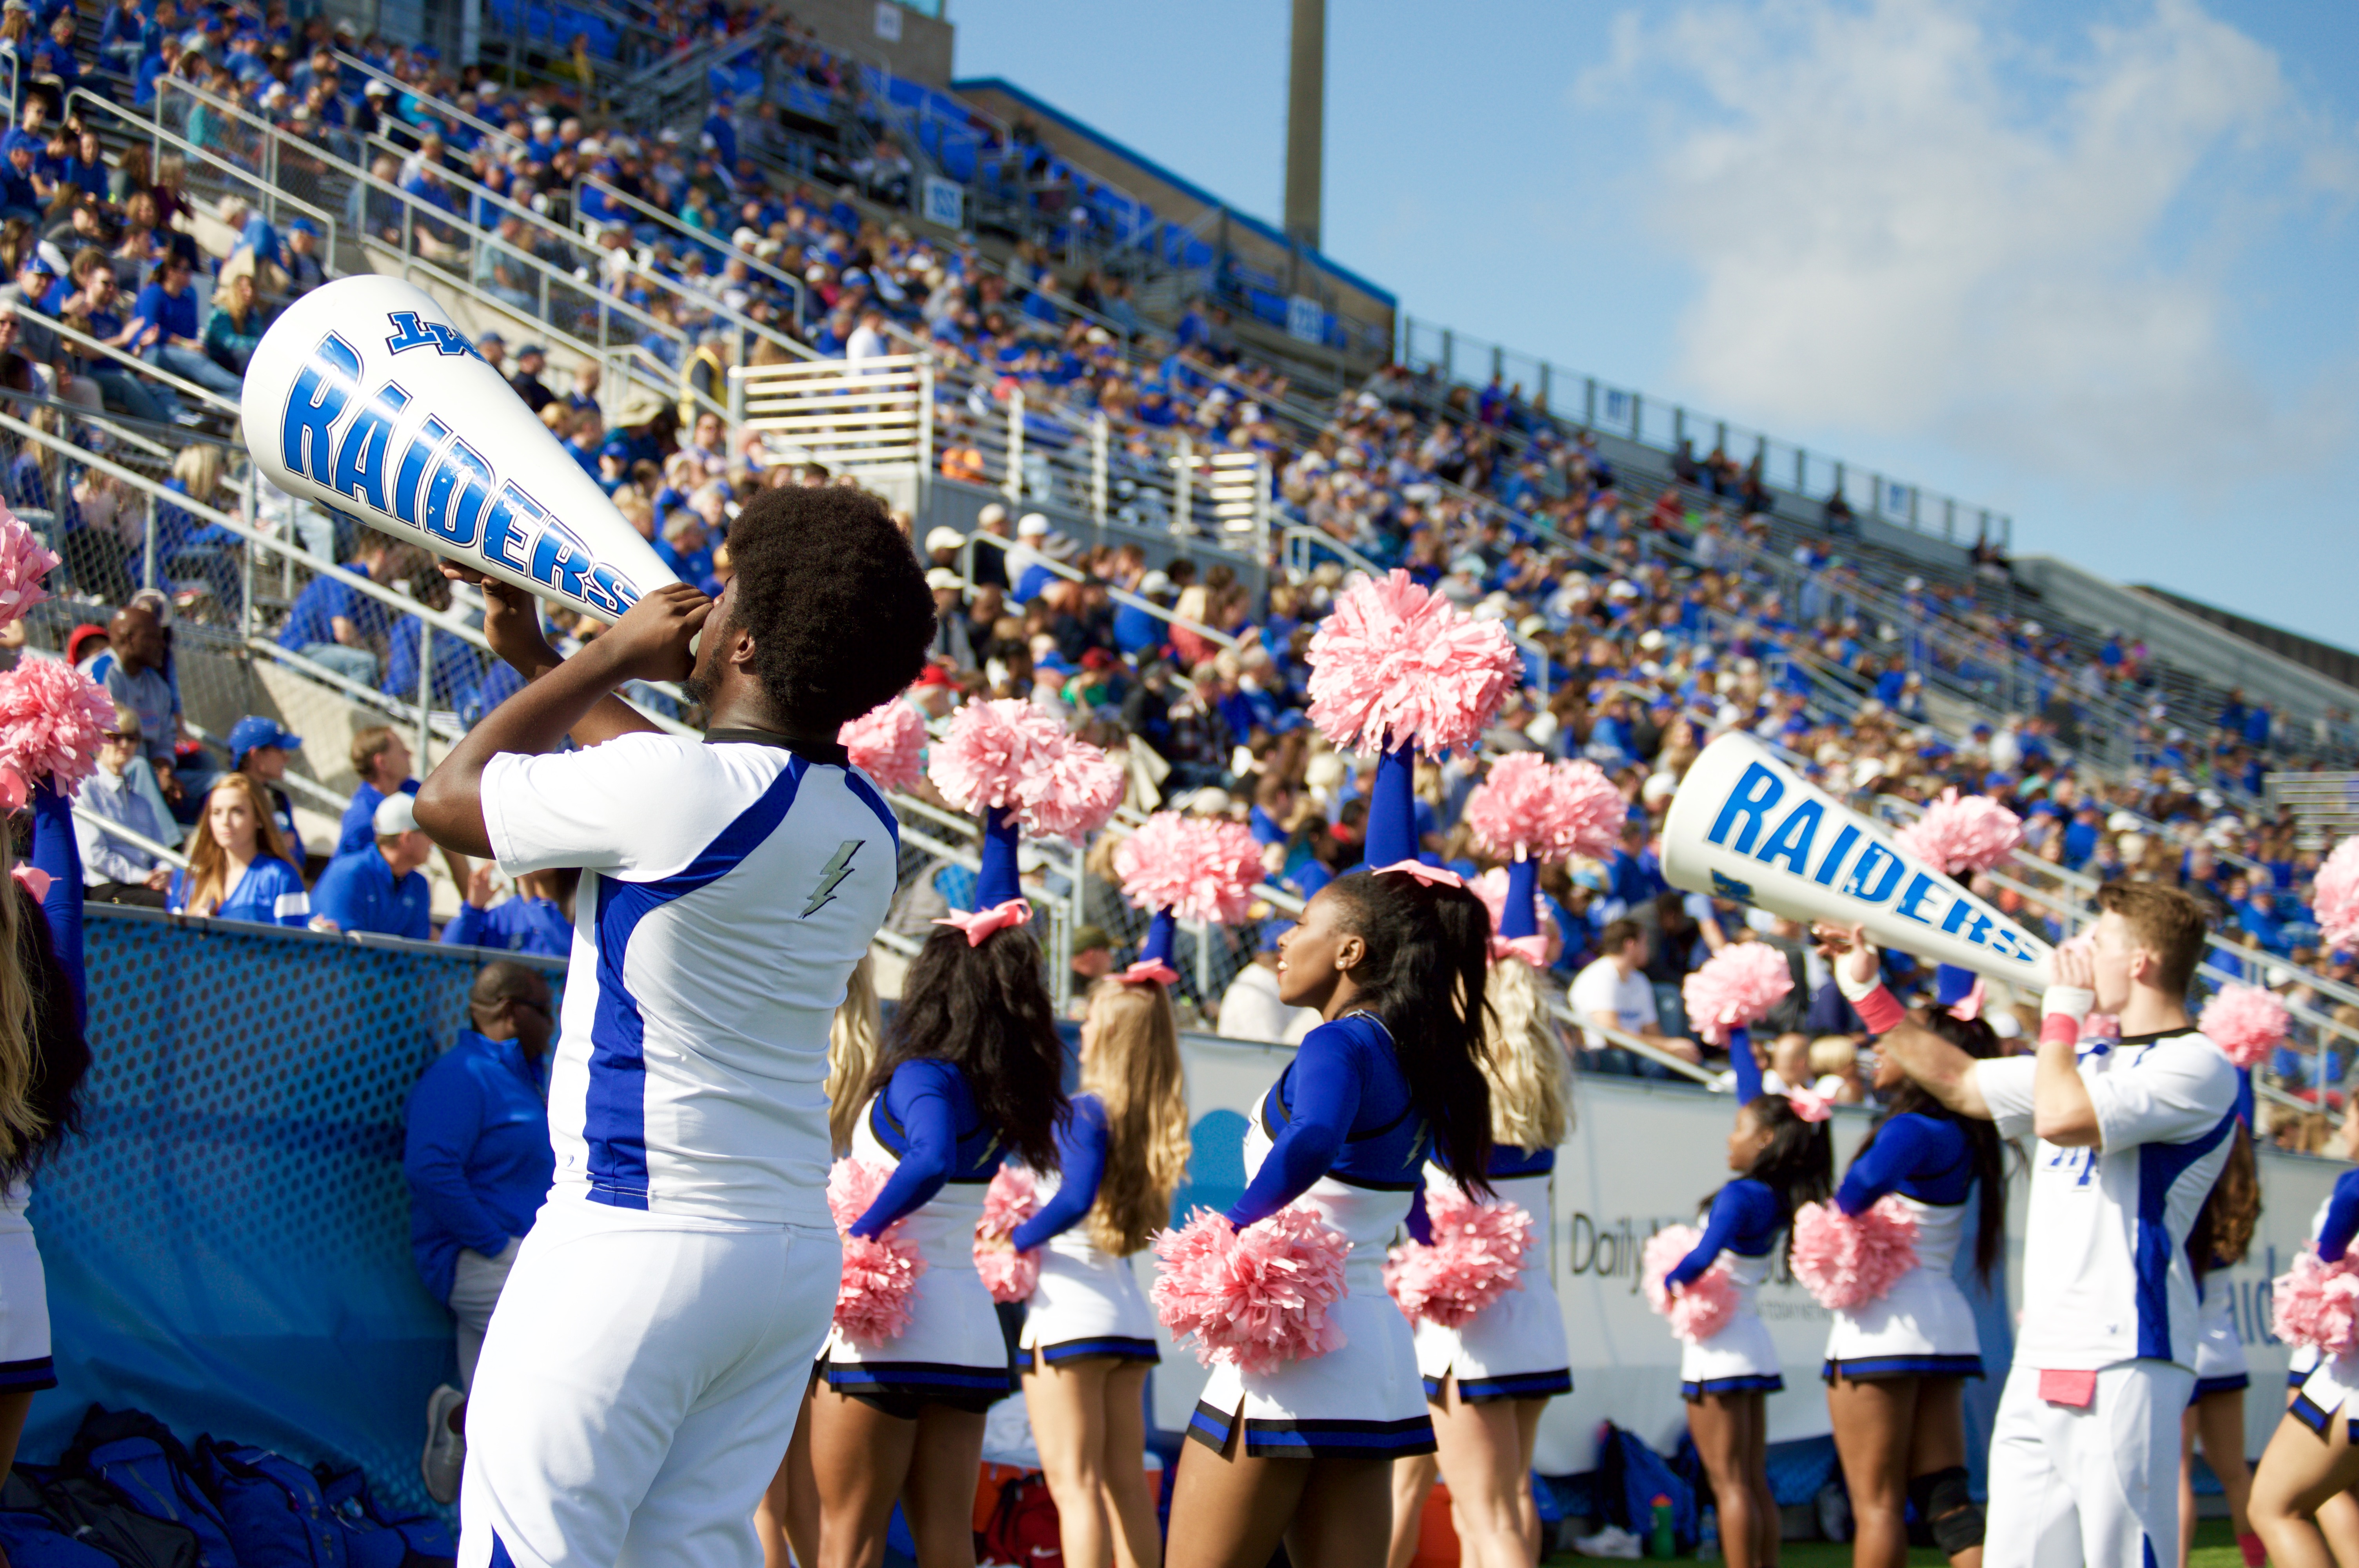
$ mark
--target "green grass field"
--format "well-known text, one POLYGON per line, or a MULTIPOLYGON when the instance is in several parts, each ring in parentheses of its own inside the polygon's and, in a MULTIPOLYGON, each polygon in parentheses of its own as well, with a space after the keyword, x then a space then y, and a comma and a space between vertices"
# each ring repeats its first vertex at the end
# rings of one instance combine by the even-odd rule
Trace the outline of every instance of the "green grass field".
MULTIPOLYGON (((2190 1568, 2242 1568, 2242 1561, 2227 1519, 2201 1520, 2190 1559, 2190 1568)), ((1786 1541, 1781 1548, 1780 1568, 1851 1568, 1851 1550, 1848 1544, 1821 1541, 1786 1541)), ((1946 1559, 1930 1549, 1912 1550, 1909 1559, 1910 1568, 1945 1568, 1946 1559)), ((1550 1556, 1546 1562, 1550 1565, 1594 1562, 1568 1553, 1550 1556)))

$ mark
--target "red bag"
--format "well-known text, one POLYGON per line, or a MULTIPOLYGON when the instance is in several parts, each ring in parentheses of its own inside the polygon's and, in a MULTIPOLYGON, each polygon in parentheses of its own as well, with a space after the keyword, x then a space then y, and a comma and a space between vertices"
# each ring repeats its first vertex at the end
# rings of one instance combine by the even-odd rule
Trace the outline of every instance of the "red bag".
POLYGON ((1059 1513, 1043 1476, 1029 1473, 1005 1482, 984 1529, 976 1532, 977 1557, 984 1563, 1009 1564, 1014 1568, 1062 1568, 1059 1513))

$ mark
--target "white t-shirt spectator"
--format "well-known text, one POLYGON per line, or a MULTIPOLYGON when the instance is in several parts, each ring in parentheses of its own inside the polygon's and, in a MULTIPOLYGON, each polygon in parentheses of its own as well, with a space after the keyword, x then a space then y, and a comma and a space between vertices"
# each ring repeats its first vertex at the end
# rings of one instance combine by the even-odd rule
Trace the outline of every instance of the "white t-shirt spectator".
POLYGON ((1623 976, 1611 957, 1600 957, 1582 969, 1572 983, 1570 994, 1571 1008, 1584 1025, 1584 1045, 1590 1049, 1603 1049, 1614 1043, 1586 1024, 1595 1013, 1611 1013, 1624 1030, 1635 1033, 1658 1026, 1659 1019, 1652 986, 1642 969, 1623 976))
MULTIPOLYGON (((2039 1141, 2033 1159, 2017 1364, 2046 1370, 2095 1370, 2139 1357, 2192 1366, 2200 1330, 2197 1284, 2187 1257, 2187 1238, 2229 1153, 2238 1087, 2237 1072, 2216 1045, 2192 1031, 2083 1048, 2078 1065, 2093 1103, 2103 1143, 2070 1149, 2039 1141)), ((2035 1058, 2020 1056, 1975 1063, 1976 1081, 2003 1139, 2025 1138, 2033 1130, 2035 1058)))
POLYGON ((1227 1038, 1297 1044, 1321 1020, 1317 1010, 1289 1006, 1279 1000, 1277 974, 1258 964, 1251 964, 1240 970, 1221 999, 1216 1025, 1217 1033, 1227 1038))

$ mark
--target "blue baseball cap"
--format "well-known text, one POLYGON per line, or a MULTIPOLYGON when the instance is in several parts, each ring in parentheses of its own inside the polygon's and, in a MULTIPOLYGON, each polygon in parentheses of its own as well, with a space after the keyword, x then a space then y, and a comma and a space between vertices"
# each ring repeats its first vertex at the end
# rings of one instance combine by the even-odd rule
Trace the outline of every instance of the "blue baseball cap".
POLYGON ((298 216, 288 224, 288 232, 308 233, 317 237, 321 232, 319 226, 310 218, 298 216))
POLYGON ((248 716, 240 719, 231 730, 227 742, 234 768, 240 766, 248 753, 256 748, 272 747, 288 751, 299 750, 303 744, 300 737, 286 730, 275 719, 261 716, 248 716))

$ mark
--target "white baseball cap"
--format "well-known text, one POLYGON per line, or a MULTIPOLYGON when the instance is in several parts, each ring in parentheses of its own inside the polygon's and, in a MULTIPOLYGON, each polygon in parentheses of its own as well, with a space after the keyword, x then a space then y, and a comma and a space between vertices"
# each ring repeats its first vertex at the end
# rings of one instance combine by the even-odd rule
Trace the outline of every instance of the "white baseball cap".
POLYGON ((1050 531, 1049 520, 1041 513, 1026 514, 1017 523, 1016 533, 1019 538, 1046 536, 1050 531))
POLYGON ((415 814, 413 797, 405 792, 397 791, 380 801, 372 817, 374 833, 376 838, 397 837, 418 829, 415 814))

